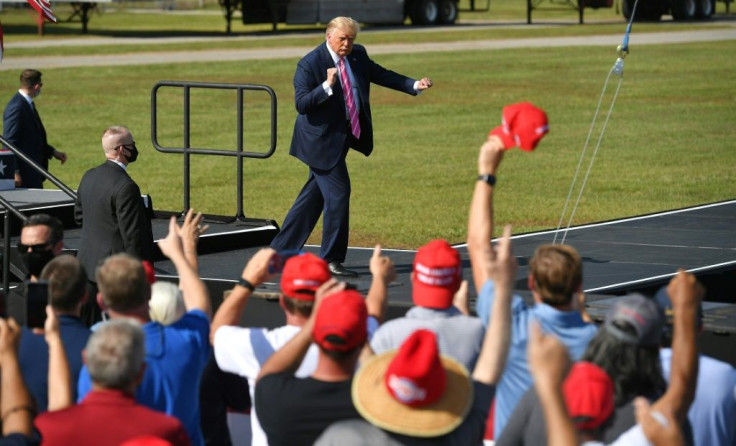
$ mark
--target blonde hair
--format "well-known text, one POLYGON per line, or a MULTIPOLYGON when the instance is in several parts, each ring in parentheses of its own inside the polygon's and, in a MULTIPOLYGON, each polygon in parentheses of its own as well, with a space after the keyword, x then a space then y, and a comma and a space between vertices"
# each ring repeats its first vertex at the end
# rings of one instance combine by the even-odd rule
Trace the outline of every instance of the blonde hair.
POLYGON ((181 291, 176 285, 170 282, 159 281, 153 284, 151 288, 151 298, 149 302, 149 315, 152 321, 158 322, 164 325, 170 325, 176 322, 185 314, 186 310, 181 291))
POLYGON ((352 18, 348 17, 339 16, 332 19, 327 25, 325 36, 326 36, 336 29, 349 29, 356 37, 360 29, 360 24, 352 18))
POLYGON ((126 253, 120 253, 107 258, 102 265, 97 268, 96 275, 99 290, 102 295, 103 302, 106 307, 117 312, 125 312, 134 310, 146 304, 150 296, 150 287, 147 282, 145 270, 139 260, 126 253))

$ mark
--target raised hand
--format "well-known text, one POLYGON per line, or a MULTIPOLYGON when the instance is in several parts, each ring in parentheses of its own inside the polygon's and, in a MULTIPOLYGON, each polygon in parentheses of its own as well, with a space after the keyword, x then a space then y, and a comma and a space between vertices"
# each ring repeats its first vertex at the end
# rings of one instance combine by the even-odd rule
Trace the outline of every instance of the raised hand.
POLYGON ((276 252, 273 248, 262 248, 250 259, 243 270, 242 277, 248 281, 254 286, 258 286, 275 275, 269 273, 269 264, 276 252))
POLYGON ((327 71, 327 78, 326 80, 329 85, 332 86, 334 85, 337 79, 337 68, 332 67, 334 68, 328 68, 327 71))
POLYGON ((393 261, 387 256, 383 256, 382 253, 380 244, 375 246, 370 262, 369 268, 373 277, 381 279, 387 284, 395 280, 397 276, 393 261))
POLYGON ((432 87, 434 85, 433 84, 432 80, 426 77, 421 78, 418 83, 417 89, 421 91, 432 87))

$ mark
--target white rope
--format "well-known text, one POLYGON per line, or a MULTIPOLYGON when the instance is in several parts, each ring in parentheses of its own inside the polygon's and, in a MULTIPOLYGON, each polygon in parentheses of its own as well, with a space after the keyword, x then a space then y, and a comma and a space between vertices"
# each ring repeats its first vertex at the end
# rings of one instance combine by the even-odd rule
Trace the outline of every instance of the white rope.
MULTIPOLYGON (((560 243, 564 244, 568 232, 573 220, 575 213, 577 209, 588 180, 597 154, 599 149, 609 121, 624 77, 620 75, 616 90, 613 97, 596 145, 587 170, 578 194, 574 207, 573 207, 560 243)), ((576 179, 573 179, 573 187, 574 185, 576 179)), ((555 239, 556 241, 557 233, 555 235, 555 239)), ((613 67, 611 71, 613 73, 613 67)), ((567 208, 567 202, 565 206, 567 208)), ((607 79, 606 86, 608 81, 607 79)))
POLYGON ((612 72, 610 70, 600 96, 598 104, 586 139, 583 148, 566 200, 556 228, 555 235, 553 239, 553 244, 555 244, 567 210, 580 170, 586 152, 588 147, 589 143, 605 93, 612 72))
POLYGON ((568 232, 586 186, 596 157, 604 135, 618 95, 621 87, 623 78, 624 58, 628 52, 628 41, 635 13, 639 0, 635 0, 628 25, 624 37, 622 44, 618 47, 619 56, 607 76, 599 100, 587 137, 585 141, 577 167, 558 223, 552 243, 556 244, 558 236, 580 173, 580 170, 588 148, 591 137, 597 121, 598 117, 612 74, 616 74, 619 78, 619 80, 599 136, 576 200, 571 212, 560 243, 564 244, 568 232))

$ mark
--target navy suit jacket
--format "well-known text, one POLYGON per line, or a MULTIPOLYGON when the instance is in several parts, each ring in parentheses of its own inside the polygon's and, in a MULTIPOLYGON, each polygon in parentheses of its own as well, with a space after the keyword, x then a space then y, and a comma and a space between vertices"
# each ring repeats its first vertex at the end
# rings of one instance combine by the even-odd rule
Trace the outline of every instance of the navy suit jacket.
POLYGON ((96 282, 95 273, 97 267, 106 257, 118 253, 125 252, 141 260, 153 261, 153 238, 151 224, 144 206, 139 187, 120 166, 111 161, 105 163, 86 172, 79 185, 74 213, 76 223, 82 225, 81 242, 77 257, 85 268, 90 281, 96 282))
MULTIPOLYGON (((327 170, 335 166, 342 156, 346 140, 349 136, 346 121, 345 102, 338 72, 338 79, 332 87, 333 93, 330 97, 323 89, 322 84, 327 78, 327 69, 336 67, 324 42, 299 61, 294 77, 295 103, 298 114, 295 124, 290 153, 311 167, 327 170)), ((361 138, 353 143, 351 147, 367 156, 373 151, 373 133, 370 103, 370 84, 372 83, 413 95, 417 94, 413 87, 415 80, 386 69, 370 59, 364 47, 360 45, 354 45, 352 52, 347 56, 355 81, 360 103, 361 138)))
MULTIPOLYGON (((48 144, 45 129, 40 119, 36 115, 27 100, 18 92, 11 99, 4 110, 3 121, 3 136, 12 144, 44 168, 48 170, 48 162, 54 152, 54 148, 48 144)), ((22 179, 22 187, 41 188, 45 178, 24 162, 18 160, 16 164, 22 179)))

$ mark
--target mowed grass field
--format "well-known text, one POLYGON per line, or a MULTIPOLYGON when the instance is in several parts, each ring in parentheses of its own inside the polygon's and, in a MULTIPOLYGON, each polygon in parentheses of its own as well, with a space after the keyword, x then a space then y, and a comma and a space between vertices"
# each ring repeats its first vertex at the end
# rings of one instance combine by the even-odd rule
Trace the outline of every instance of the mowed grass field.
MULTIPOLYGON (((372 94, 376 149, 369 159, 354 151, 347 157, 352 179, 351 245, 368 246, 378 242, 393 248, 414 248, 438 236, 457 244, 465 239, 468 206, 476 174, 476 152, 490 129, 500 123, 502 106, 517 101, 531 101, 548 111, 551 130, 534 153, 509 151, 497 177, 496 222, 513 224, 515 233, 556 227, 608 71, 616 60, 615 47, 581 47, 479 51, 471 48, 463 51, 373 55, 376 62, 412 77, 431 76, 436 87, 416 98, 374 86, 372 94)), ((13 49, 13 42, 88 38, 77 34, 79 24, 61 24, 69 30, 36 37, 32 21, 23 10, 0 13, 7 39, 6 58, 164 51, 190 51, 190 63, 44 69, 44 91, 37 103, 52 144, 70 156, 64 167, 52 160, 51 172, 75 188, 85 171, 101 162, 100 134, 108 125, 123 124, 132 129, 142 156, 128 171, 161 210, 182 209, 182 157, 155 151, 151 142, 151 87, 160 80, 264 84, 273 88, 277 97, 277 151, 270 159, 244 161, 246 215, 281 222, 307 176, 307 167, 287 154, 294 120, 292 76, 298 58, 198 63, 198 53, 210 49, 299 47, 307 51, 324 40, 320 31, 249 36, 242 23, 235 33, 249 38, 239 40, 151 45, 105 45, 13 49)), ((636 32, 703 28, 702 24, 635 24, 621 89, 574 222, 581 224, 736 198, 736 128, 735 41, 636 46, 636 32)), ((357 40, 371 50, 371 44, 518 38, 569 35, 622 34, 626 24, 610 10, 594 12, 612 23, 479 29, 462 27, 451 31, 388 30, 362 33, 357 40)), ((228 92, 194 92, 192 102, 192 146, 232 150, 236 142, 235 95, 228 92)), ((235 210, 235 158, 192 156, 192 202, 197 211, 231 216, 235 210)), ((134 37, 139 22, 142 36, 158 35, 152 22, 158 21, 166 33, 181 35, 191 28, 192 35, 217 34, 225 23, 218 15, 172 15, 107 12, 91 20, 91 36, 116 35, 116 31, 94 31, 108 24, 134 37)), ((245 150, 262 152, 268 149, 269 99, 262 93, 245 93, 245 150)), ((159 142, 172 146, 182 145, 182 99, 179 91, 164 88, 158 96, 159 142)), ((0 71, 0 102, 6 102, 17 89, 18 71, 0 71)), ((319 225, 309 242, 320 242, 319 225)))

